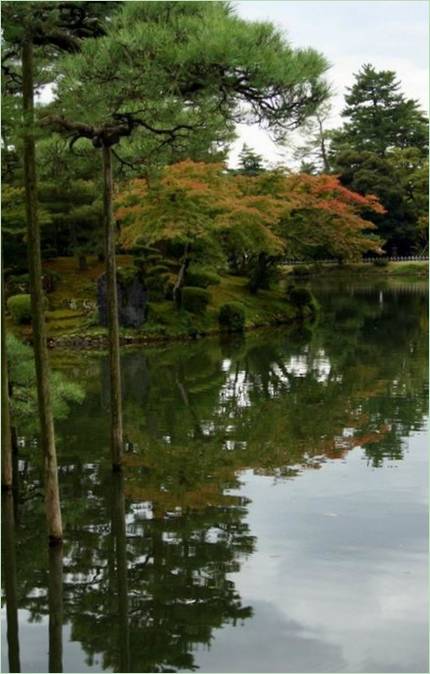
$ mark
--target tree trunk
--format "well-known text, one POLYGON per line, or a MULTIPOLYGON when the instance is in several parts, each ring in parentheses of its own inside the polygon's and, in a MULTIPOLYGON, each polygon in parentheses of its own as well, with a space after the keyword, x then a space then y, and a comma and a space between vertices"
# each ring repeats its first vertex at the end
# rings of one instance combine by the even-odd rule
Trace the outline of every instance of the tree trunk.
POLYGON ((179 290, 183 284, 185 276, 186 271, 189 265, 189 245, 188 242, 185 246, 184 252, 183 261, 178 274, 172 293, 173 301, 177 304, 177 294, 179 290))
POLYGON ((1 380, 1 414, 2 474, 1 478, 2 488, 10 490, 13 484, 12 453, 12 442, 9 397, 8 370, 6 347, 5 314, 5 303, 4 286, 3 269, 1 269, 1 380))
POLYGON ((321 118, 318 114, 317 116, 319 127, 320 146, 323 163, 324 170, 325 174, 330 172, 330 168, 327 151, 324 134, 323 123, 321 118))
POLYGON ((19 635, 16 566, 15 529, 13 496, 11 492, 7 492, 2 495, 2 515, 1 519, 2 529, 2 534, 1 538, 2 550, 3 580, 6 605, 7 640, 8 646, 9 672, 20 672, 19 635))
POLYGON ((85 254, 82 254, 78 256, 78 261, 79 271, 86 271, 88 268, 87 259, 85 254))
POLYGON ((123 449, 122 398, 121 383, 120 350, 117 284, 116 279, 115 236, 112 207, 113 192, 112 179, 112 158, 111 147, 103 146, 104 205, 104 206, 104 220, 105 252, 107 291, 107 305, 109 340, 110 393, 111 425, 111 450, 113 470, 120 470, 123 449))
POLYGON ((63 545, 49 548, 49 582, 48 593, 49 615, 49 672, 54 672, 59 673, 63 671, 62 662, 62 640, 63 618, 63 545))
POLYGON ((43 305, 42 272, 40 240, 40 228, 38 220, 35 147, 33 126, 34 122, 33 81, 33 46, 30 37, 24 41, 22 52, 23 103, 24 121, 24 175, 26 202, 27 234, 32 313, 33 339, 36 373, 41 442, 44 455, 45 503, 49 537, 52 544, 61 540, 63 536, 60 503, 53 417, 51 402, 46 334, 43 305))

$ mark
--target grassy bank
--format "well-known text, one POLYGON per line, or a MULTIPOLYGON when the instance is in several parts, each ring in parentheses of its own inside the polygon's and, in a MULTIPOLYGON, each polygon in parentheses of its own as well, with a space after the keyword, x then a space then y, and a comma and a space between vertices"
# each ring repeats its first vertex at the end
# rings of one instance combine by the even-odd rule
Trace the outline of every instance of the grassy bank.
MULTIPOLYGON (((176 309, 172 301, 150 301, 147 321, 141 329, 121 328, 121 336, 124 342, 159 341, 166 339, 179 339, 200 335, 219 333, 218 315, 222 305, 229 302, 240 302, 245 310, 245 329, 293 322, 301 313, 287 301, 285 291, 281 288, 270 290, 261 290, 255 295, 251 294, 247 287, 248 282, 246 278, 234 276, 223 276, 219 285, 209 287, 210 301, 205 312, 201 314, 194 314, 182 309, 176 309)), ((104 265, 95 258, 89 258, 87 270, 82 271, 78 269, 76 260, 71 258, 58 258, 45 263, 45 269, 56 273, 58 277, 55 289, 48 294, 49 308, 46 313, 48 338, 52 345, 62 345, 67 337, 93 342, 99 338, 101 342, 107 333, 105 328, 99 325, 96 298, 96 280, 104 272, 104 265)), ((15 326, 8 317, 8 326, 16 335, 31 339, 31 326, 15 326)), ((129 266, 132 260, 127 256, 118 256, 118 266, 129 266)))
POLYGON ((339 265, 334 264, 294 265, 288 265, 283 268, 283 275, 287 276, 291 274, 300 278, 308 276, 316 277, 317 276, 338 276, 351 275, 359 277, 404 277, 410 280, 416 279, 421 280, 428 278, 429 270, 429 265, 428 261, 399 261, 397 262, 388 262, 386 266, 381 266, 370 263, 354 263, 339 265))

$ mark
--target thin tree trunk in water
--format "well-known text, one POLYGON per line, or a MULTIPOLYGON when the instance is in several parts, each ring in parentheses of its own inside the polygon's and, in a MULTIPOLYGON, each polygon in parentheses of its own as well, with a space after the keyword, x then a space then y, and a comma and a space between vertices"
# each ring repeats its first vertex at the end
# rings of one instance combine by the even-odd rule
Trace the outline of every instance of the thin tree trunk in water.
POLYGON ((5 301, 4 288, 3 269, 1 269, 1 380, 1 426, 2 474, 1 479, 2 485, 2 489, 11 489, 13 484, 12 451, 12 440, 10 415, 8 373, 6 346, 5 321, 5 301))
POLYGON ((58 545, 49 549, 49 594, 48 598, 49 610, 49 672, 54 672, 58 673, 63 671, 62 662, 62 640, 63 618, 63 545, 58 545))
POLYGON ((40 229, 38 220, 35 151, 33 126, 34 122, 33 85, 33 46, 30 38, 23 43, 22 60, 24 126, 24 176, 26 201, 27 239, 31 293, 33 340, 36 373, 41 442, 44 455, 45 503, 49 537, 52 544, 62 540, 63 535, 59 492, 57 462, 49 379, 49 368, 43 305, 42 272, 40 241, 40 229))
POLYGON ((122 398, 121 384, 120 351, 118 304, 116 276, 115 239, 115 230, 113 221, 112 202, 113 197, 112 174, 112 155, 110 147, 103 146, 104 201, 105 256, 106 266, 107 294, 107 305, 109 340, 110 394, 111 422, 111 442, 112 466, 114 470, 120 470, 123 450, 122 398))
POLYGON ((20 672, 19 636, 16 567, 15 530, 14 509, 13 496, 11 492, 7 492, 2 495, 2 534, 1 538, 2 548, 3 577, 6 605, 7 640, 8 646, 9 672, 20 672))

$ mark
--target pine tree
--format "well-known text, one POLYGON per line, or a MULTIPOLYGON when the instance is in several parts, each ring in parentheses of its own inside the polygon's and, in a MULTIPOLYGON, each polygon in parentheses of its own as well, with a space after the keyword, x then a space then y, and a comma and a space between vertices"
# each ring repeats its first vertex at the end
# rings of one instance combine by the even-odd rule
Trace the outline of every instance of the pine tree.
POLYGON ((355 81, 345 97, 346 105, 341 115, 348 120, 343 127, 333 138, 334 149, 344 146, 360 151, 371 151, 382 157, 392 148, 419 147, 425 155, 428 148, 428 121, 415 100, 406 98, 400 91, 400 84, 394 71, 378 71, 372 66, 366 63, 355 76, 355 81))
POLYGON ((88 138, 103 153, 104 209, 109 340, 111 371, 111 439, 113 467, 120 467, 122 451, 121 383, 119 365, 119 331, 116 282, 115 233, 112 211, 112 162, 121 139, 140 138, 144 151, 140 158, 146 165, 166 160, 166 149, 173 155, 201 134, 207 140, 215 143, 224 127, 239 119, 267 123, 278 136, 302 123, 329 94, 323 76, 328 64, 315 50, 294 50, 271 24, 246 22, 235 16, 227 2, 168 2, 125 3, 123 10, 111 23, 107 36, 96 41, 86 40, 79 55, 70 58, 64 65, 64 77, 59 83, 58 114, 45 118, 51 127, 70 135, 71 143, 82 137, 88 138))
POLYGON ((257 175, 263 171, 264 171, 263 160, 262 155, 257 154, 253 149, 249 147, 245 144, 243 144, 242 149, 239 155, 239 173, 246 175, 257 175))

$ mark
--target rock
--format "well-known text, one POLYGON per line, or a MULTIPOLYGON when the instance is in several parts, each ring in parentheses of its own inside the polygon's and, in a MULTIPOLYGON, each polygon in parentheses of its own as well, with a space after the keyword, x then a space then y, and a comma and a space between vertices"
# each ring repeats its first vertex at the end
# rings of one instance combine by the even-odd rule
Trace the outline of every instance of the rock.
MULTIPOLYGON (((144 323, 146 318, 148 297, 147 291, 140 279, 137 271, 131 270, 129 274, 125 275, 118 274, 117 282, 119 313, 119 321, 121 326, 126 327, 139 327, 144 323)), ((102 274, 97 281, 97 303, 99 315, 99 321, 101 325, 107 326, 107 320, 106 275, 102 274)))

